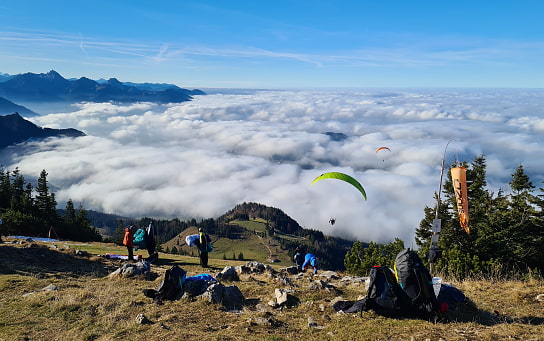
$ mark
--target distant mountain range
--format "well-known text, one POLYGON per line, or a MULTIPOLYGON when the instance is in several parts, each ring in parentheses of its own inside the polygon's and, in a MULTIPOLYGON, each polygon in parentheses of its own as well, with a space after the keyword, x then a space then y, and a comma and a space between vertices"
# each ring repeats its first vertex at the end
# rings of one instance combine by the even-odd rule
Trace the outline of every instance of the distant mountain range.
POLYGON ((191 100, 193 95, 206 95, 203 91, 197 89, 191 90, 181 88, 174 85, 153 85, 149 83, 140 84, 132 83, 123 83, 115 78, 100 82, 84 77, 74 80, 66 79, 53 70, 45 74, 26 73, 12 76, 0 73, 0 96, 10 101, 33 102, 107 102, 111 101, 124 103, 141 102, 168 103, 178 103, 191 100))
POLYGON ((75 129, 61 129, 43 128, 36 125, 31 122, 26 120, 17 113, 8 115, 0 116, 0 131, 2 132, 0 136, 0 149, 18 143, 24 142, 30 139, 43 139, 49 137, 76 137, 86 135, 82 132, 75 129))
POLYGON ((0 73, 0 144, 1 148, 33 138, 44 138, 54 136, 83 136, 83 132, 73 129, 54 129, 38 127, 20 116, 31 117, 39 114, 21 105, 14 103, 18 101, 26 104, 35 103, 62 103, 91 102, 112 102, 125 103, 142 102, 165 103, 178 103, 191 100, 194 95, 206 95, 203 91, 196 89, 192 90, 184 89, 172 84, 134 83, 123 83, 114 78, 96 81, 84 77, 77 79, 66 79, 53 70, 45 74, 26 73, 15 75, 0 73))

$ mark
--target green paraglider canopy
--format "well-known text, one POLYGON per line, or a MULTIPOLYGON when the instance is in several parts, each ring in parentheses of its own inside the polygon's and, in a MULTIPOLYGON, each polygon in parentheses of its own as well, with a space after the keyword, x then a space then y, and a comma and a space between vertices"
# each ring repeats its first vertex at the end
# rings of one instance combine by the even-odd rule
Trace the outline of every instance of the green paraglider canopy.
POLYGON ((326 179, 336 179, 344 181, 349 183, 359 190, 363 196, 366 201, 367 199, 366 193, 365 191, 361 184, 354 178, 344 173, 336 172, 329 172, 322 174, 314 179, 311 184, 312 185, 321 180, 326 179))

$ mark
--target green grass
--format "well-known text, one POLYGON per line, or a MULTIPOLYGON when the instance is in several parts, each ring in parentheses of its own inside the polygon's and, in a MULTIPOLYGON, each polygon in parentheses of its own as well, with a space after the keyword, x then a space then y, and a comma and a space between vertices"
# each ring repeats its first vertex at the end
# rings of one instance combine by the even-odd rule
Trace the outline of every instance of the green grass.
MULTIPOLYGON (((278 242, 272 238, 262 237, 254 233, 254 229, 251 226, 263 225, 265 221, 253 220, 251 221, 239 221, 246 226, 239 225, 246 229, 239 237, 234 239, 228 238, 217 238, 212 235, 212 240, 214 251, 209 254, 209 259, 226 259, 233 260, 233 254, 236 261, 241 252, 245 260, 256 260, 267 264, 270 256, 278 260, 282 267, 295 265, 290 258, 287 250, 282 249, 278 242)), ((166 243, 163 244, 163 249, 172 250, 175 246, 179 253, 184 253, 188 255, 198 256, 197 247, 190 247, 185 244, 185 236, 197 233, 196 226, 185 230, 176 237, 166 243)), ((234 221, 238 224, 238 221, 234 221)))
POLYGON ((259 232, 265 232, 266 228, 266 220, 259 218, 255 219, 249 220, 232 220, 229 224, 237 225, 241 226, 248 230, 252 232, 254 231, 259 232))

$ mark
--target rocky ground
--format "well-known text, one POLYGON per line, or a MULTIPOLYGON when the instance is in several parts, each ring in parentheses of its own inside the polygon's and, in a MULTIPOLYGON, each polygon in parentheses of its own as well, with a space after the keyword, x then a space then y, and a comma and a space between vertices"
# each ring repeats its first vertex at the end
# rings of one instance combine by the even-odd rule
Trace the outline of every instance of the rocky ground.
POLYGON ((501 339, 542 340, 544 333, 544 302, 540 301, 544 295, 544 286, 541 280, 515 281, 468 281, 452 283, 466 294, 471 304, 446 313, 433 320, 387 318, 370 312, 350 314, 334 311, 333 304, 340 300, 355 300, 365 296, 365 278, 329 271, 320 271, 316 277, 309 272, 299 274, 290 267, 249 262, 213 260, 210 268, 201 269, 196 258, 161 254, 158 262, 137 268, 140 264, 105 258, 92 251, 108 245, 83 246, 4 239, 0 247, 0 340, 107 340, 124 339, 273 340, 303 339, 308 340, 493 340, 501 339), (206 273, 216 278, 215 289, 206 294, 200 289, 189 290, 177 300, 158 302, 144 295, 143 289, 158 289, 166 271, 174 265, 180 266, 190 277, 206 273), (228 290, 236 294, 225 296, 228 290))

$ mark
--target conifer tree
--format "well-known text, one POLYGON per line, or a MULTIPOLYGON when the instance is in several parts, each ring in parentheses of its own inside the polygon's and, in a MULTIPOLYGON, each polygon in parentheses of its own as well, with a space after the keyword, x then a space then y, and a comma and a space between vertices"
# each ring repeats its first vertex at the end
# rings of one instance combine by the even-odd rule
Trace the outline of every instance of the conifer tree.
POLYGON ((348 273, 359 276, 362 276, 366 274, 366 270, 362 267, 363 259, 363 250, 362 243, 358 240, 354 242, 354 243, 351 249, 346 254, 344 260, 344 265, 348 273))
POLYGON ((534 267, 542 264, 542 257, 544 254, 544 244, 538 244, 539 239, 542 235, 543 223, 540 215, 536 208, 539 201, 537 196, 533 195, 534 187, 529 178, 525 173, 521 164, 512 175, 512 179, 509 184, 512 189, 512 193, 510 196, 509 218, 508 225, 504 227, 506 231, 505 235, 508 239, 506 246, 507 250, 513 257, 511 258, 514 266, 519 267, 527 266, 534 267))
POLYGON ((6 209, 10 207, 11 197, 11 189, 10 172, 6 170, 5 171, 3 167, 0 167, 0 209, 6 209))
POLYGON ((352 248, 346 255, 344 259, 344 264, 349 273, 361 276, 367 274, 374 265, 379 265, 393 267, 395 259, 398 253, 404 249, 404 243, 400 238, 396 238, 393 242, 386 244, 381 244, 373 242, 370 242, 367 248, 362 249, 362 245, 358 240, 354 243, 352 248))
POLYGON ((49 187, 47 181, 47 177, 48 173, 44 169, 40 174, 40 176, 37 181, 37 185, 36 189, 37 193, 35 200, 37 210, 39 217, 46 221, 48 225, 52 226, 56 224, 58 217, 56 211, 56 205, 57 205, 54 194, 49 192, 49 187))

